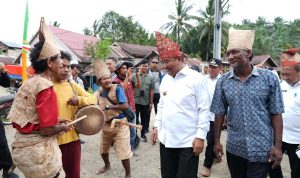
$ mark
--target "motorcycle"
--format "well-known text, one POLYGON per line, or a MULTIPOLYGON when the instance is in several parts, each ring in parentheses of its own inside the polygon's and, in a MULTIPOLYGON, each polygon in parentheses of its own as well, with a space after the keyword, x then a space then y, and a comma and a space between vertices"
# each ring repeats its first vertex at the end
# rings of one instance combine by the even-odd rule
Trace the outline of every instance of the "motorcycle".
POLYGON ((12 95, 2 96, 0 98, 0 118, 3 122, 3 123, 7 125, 7 124, 11 124, 11 122, 7 121, 7 116, 12 106, 13 101, 15 96, 15 94, 10 94, 12 95))

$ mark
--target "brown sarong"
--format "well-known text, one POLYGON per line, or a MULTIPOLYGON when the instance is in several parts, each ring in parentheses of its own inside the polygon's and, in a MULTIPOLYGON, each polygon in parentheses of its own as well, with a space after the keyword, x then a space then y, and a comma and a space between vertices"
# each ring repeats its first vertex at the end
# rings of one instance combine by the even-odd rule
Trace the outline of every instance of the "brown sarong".
POLYGON ((26 178, 51 178, 55 177, 58 173, 60 173, 59 177, 64 177, 64 173, 62 167, 61 152, 58 145, 56 137, 44 137, 38 134, 22 134, 17 132, 15 136, 15 140, 12 144, 12 158, 14 163, 19 170, 24 174, 26 178))

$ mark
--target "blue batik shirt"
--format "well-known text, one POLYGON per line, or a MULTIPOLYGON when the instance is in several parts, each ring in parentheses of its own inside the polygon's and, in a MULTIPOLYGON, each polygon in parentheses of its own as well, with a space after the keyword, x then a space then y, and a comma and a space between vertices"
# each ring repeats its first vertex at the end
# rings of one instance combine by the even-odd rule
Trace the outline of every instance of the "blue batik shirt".
POLYGON ((215 90, 213 99, 210 111, 217 114, 227 114, 227 119, 228 135, 227 139, 226 150, 230 153, 244 158, 252 162, 267 162, 269 152, 273 144, 273 130, 271 124, 271 114, 279 114, 284 112, 282 97, 279 82, 275 75, 271 71, 254 67, 253 68, 252 73, 246 81, 242 81, 231 71, 223 75, 218 81, 215 90))

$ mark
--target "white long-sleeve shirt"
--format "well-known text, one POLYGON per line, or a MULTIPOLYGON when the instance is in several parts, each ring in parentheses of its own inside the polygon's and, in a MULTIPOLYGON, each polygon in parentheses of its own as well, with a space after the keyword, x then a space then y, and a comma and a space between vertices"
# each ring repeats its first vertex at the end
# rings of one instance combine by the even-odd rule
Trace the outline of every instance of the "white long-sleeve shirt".
POLYGON ((78 84, 83 88, 84 88, 84 85, 82 80, 77 76, 75 80, 71 74, 70 79, 72 81, 73 81, 78 84))
POLYGON ((300 144, 300 82, 299 82, 293 86, 289 85, 286 81, 281 81, 281 86, 282 94, 284 102, 284 108, 285 112, 282 114, 283 120, 283 132, 282 141, 292 144, 300 144))
MULTIPOLYGON (((221 76, 220 73, 216 78, 212 79, 211 78, 209 75, 205 76, 207 80, 207 85, 209 96, 210 104, 210 106, 213 98, 213 97, 215 89, 216 84, 218 80, 221 76)), ((210 113, 209 115, 210 121, 215 121, 215 114, 211 112, 210 113)))
POLYGON ((196 137, 197 138, 206 139, 206 136, 209 129, 209 96, 206 81, 203 75, 195 71, 190 69, 186 66, 173 77, 167 74, 163 79, 160 88, 160 100, 158 106, 158 112, 156 116, 154 125, 158 130, 158 137, 161 143, 170 148, 177 148, 192 147, 192 143, 196 137))

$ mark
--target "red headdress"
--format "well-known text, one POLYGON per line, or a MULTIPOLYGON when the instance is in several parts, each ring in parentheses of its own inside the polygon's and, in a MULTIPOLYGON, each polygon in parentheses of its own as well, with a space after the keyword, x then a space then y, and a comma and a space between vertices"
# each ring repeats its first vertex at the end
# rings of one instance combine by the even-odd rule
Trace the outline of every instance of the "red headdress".
POLYGON ((182 52, 180 50, 180 46, 175 42, 163 35, 159 32, 156 32, 156 46, 158 50, 160 58, 162 59, 167 58, 177 58, 182 56, 182 52))
POLYGON ((297 66, 299 65, 300 67, 300 55, 297 53, 300 49, 300 48, 293 48, 286 50, 282 51, 281 56, 281 62, 283 67, 288 66, 297 66))

